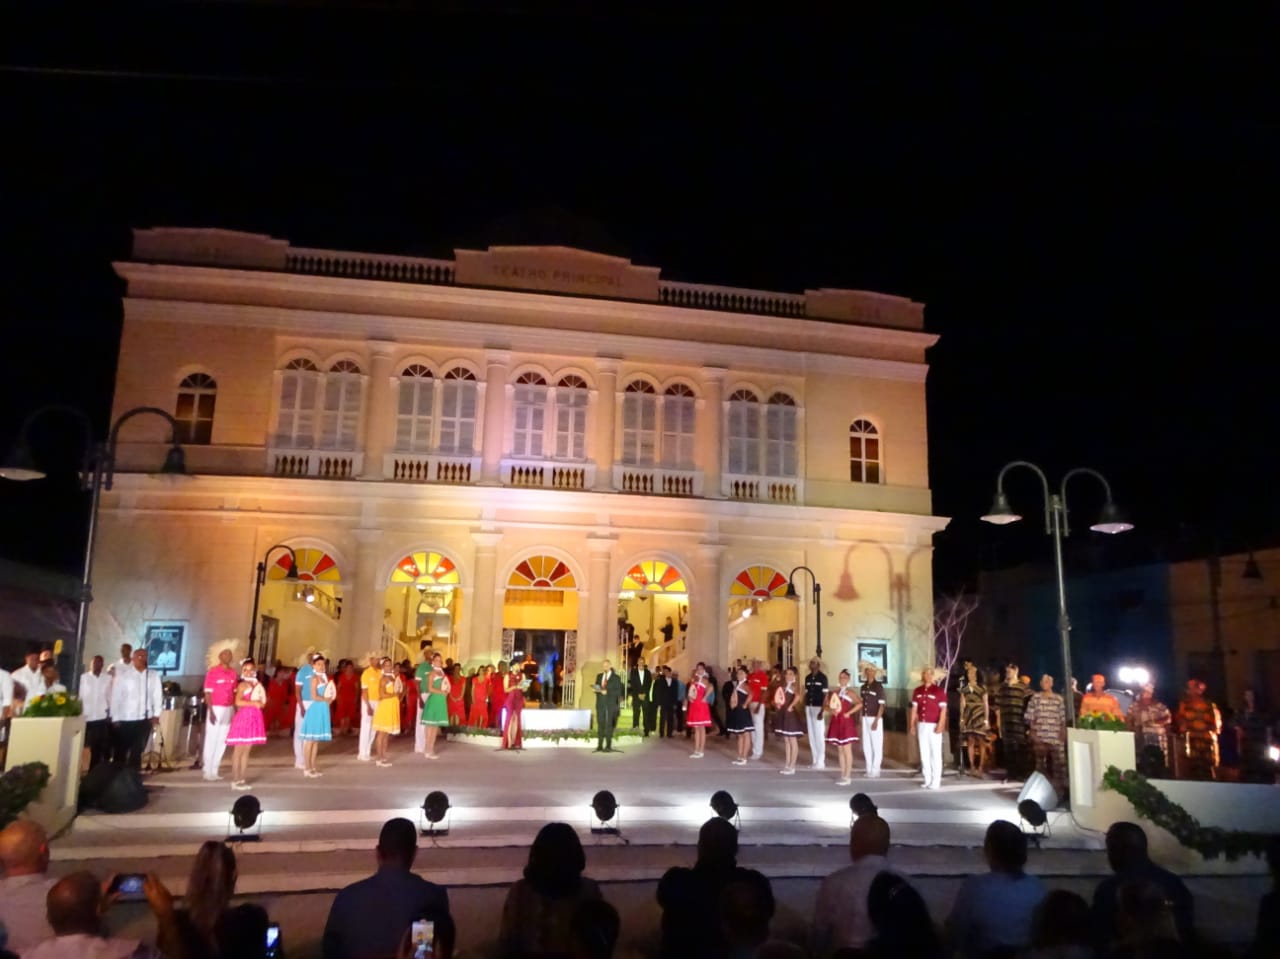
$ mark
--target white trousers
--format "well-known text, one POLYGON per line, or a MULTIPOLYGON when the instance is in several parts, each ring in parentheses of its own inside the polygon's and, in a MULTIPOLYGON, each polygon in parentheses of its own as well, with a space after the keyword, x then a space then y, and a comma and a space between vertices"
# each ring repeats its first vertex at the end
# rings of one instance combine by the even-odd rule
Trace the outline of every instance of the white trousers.
POLYGON ((930 788, 940 788, 942 769, 942 734, 938 731, 936 723, 918 722, 917 727, 917 735, 925 787, 930 788))
POLYGON ((360 715, 360 725, 358 749, 358 759, 367 760, 371 759, 371 749, 374 733, 372 726, 372 718, 369 714, 370 703, 365 703, 363 697, 359 703, 360 715))
POLYGON ((826 752, 825 727, 822 714, 823 710, 821 706, 806 706, 805 710, 808 736, 812 759, 812 764, 815 769, 824 769, 826 752))
POLYGON ((752 713, 753 731, 752 749, 751 756, 755 759, 762 759, 764 744, 764 734, 765 710, 762 704, 756 711, 752 713))
POLYGON ((293 744, 296 768, 304 768, 303 751, 304 742, 301 738, 301 731, 305 714, 305 707, 303 701, 299 700, 296 705, 293 738, 293 744))
POLYGON ((225 753, 229 727, 234 711, 234 706, 210 706, 206 726, 202 758, 202 772, 204 779, 216 779, 225 753))
POLYGON ((871 727, 873 718, 862 717, 861 722, 864 760, 866 769, 866 775, 870 778, 876 778, 880 777, 883 755, 883 737, 884 733, 883 720, 874 731, 871 727))
POLYGON ((421 717, 422 707, 421 698, 417 696, 413 715, 414 729, 415 752, 420 753, 425 753, 426 746, 425 727, 421 722, 421 717))

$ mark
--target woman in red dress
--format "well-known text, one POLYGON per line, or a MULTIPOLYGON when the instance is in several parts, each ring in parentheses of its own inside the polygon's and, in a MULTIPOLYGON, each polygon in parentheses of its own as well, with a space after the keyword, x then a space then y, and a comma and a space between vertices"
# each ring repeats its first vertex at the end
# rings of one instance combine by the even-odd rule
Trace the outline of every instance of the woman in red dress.
POLYGON ((419 719, 420 699, 418 692, 418 686, 412 665, 408 660, 404 660, 397 666, 397 671, 406 694, 401 701, 401 723, 399 735, 408 735, 413 725, 419 719))
POLYGON ((501 728, 503 720, 502 714, 505 707, 508 687, 508 663, 500 662, 495 673, 490 676, 489 690, 490 698, 490 710, 489 725, 493 728, 501 728))
POLYGON ((693 676, 687 688, 687 712, 686 725, 693 730, 694 748, 691 758, 702 758, 704 754, 707 729, 712 725, 710 706, 707 700, 710 688, 706 678, 706 665, 700 662, 695 666, 693 676))
POLYGON ((447 695, 447 713, 450 726, 463 727, 466 723, 466 710, 464 698, 465 690, 465 680, 462 673, 461 665, 455 663, 449 674, 450 684, 450 689, 447 695))
POLYGON ((358 712, 360 701, 359 677, 352 662, 347 661, 336 681, 335 720, 335 734, 347 735, 352 733, 352 723, 358 720, 358 712))
POLYGON ((481 666, 471 681, 472 703, 467 725, 484 728, 488 723, 488 707, 489 673, 492 667, 486 666, 481 666))
POLYGON ((826 704, 826 711, 831 716, 826 740, 837 745, 840 767, 840 777, 836 785, 850 785, 853 759, 853 743, 858 740, 857 723, 855 716, 862 708, 861 696, 850 684, 852 674, 845 668, 839 672, 839 687, 831 693, 826 704))
POLYGON ((514 666, 506 675, 507 690, 505 698, 506 720, 503 729, 502 748, 510 750, 522 750, 522 712, 524 705, 524 696, 522 688, 524 676, 514 666))
POLYGON ((274 731, 291 734, 294 716, 293 685, 294 670, 281 666, 276 669, 266 690, 267 701, 264 710, 264 721, 268 734, 274 731))

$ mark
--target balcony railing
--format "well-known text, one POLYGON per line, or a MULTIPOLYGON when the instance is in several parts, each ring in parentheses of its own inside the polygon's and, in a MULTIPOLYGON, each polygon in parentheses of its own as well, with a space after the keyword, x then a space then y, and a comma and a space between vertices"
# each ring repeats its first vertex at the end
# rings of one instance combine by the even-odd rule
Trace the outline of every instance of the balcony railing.
POLYGON ((455 261, 390 255, 365 254, 319 249, 291 248, 287 254, 286 267, 290 272, 308 274, 436 285, 450 285, 454 283, 455 261))
POLYGON ((501 480, 504 485, 514 487, 571 490, 587 490, 595 487, 596 467, 592 463, 569 463, 558 461, 523 459, 503 459, 500 466, 501 480))
POLYGON ((404 453, 396 452, 387 454, 384 458, 384 475, 387 479, 399 482, 468 485, 479 481, 481 466, 480 457, 460 455, 404 453))
POLYGON ((267 453, 267 467, 272 475, 286 477, 307 477, 327 479, 357 479, 363 468, 363 453, 351 451, 309 451, 271 448, 267 453))
POLYGON ((701 496, 703 475, 700 470, 659 467, 617 465, 613 469, 613 488, 620 492, 645 495, 656 495, 690 497, 701 496))
POLYGON ((792 294, 731 287, 669 281, 659 281, 659 299, 665 305, 712 310, 783 316, 805 316, 807 298, 802 294, 792 294))
POLYGON ((725 474, 722 478, 722 493, 725 498, 736 500, 793 505, 801 503, 803 499, 803 482, 795 477, 771 477, 740 474, 725 474))

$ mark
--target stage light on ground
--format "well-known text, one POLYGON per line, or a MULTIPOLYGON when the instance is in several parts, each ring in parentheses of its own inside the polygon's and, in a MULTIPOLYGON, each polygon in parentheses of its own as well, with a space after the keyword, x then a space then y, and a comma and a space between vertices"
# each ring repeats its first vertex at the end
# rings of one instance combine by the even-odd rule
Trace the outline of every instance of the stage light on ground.
POLYGON ((1057 793, 1048 779, 1039 772, 1033 772, 1027 780, 1019 794, 1017 802, 1017 810, 1022 821, 1032 827, 1030 832, 1023 830, 1029 840, 1039 848, 1040 839, 1052 835, 1048 823, 1048 812, 1056 808, 1059 801, 1057 793))
POLYGON ((738 805, 729 792, 725 790, 718 790, 711 796, 710 805, 716 815, 722 819, 740 821, 738 805))
POLYGON ((238 797, 228 813, 230 823, 226 842, 249 842, 261 840, 261 824, 262 808, 258 799, 251 794, 238 797), (240 832, 230 835, 231 824, 240 832), (257 826, 257 831, 252 833, 246 832, 257 826))
POLYGON ((421 808, 426 821, 427 825, 420 830, 422 834, 434 836, 447 835, 449 831, 448 818, 451 807, 448 797, 443 791, 435 790, 426 795, 421 808))
POLYGON ((595 819, 591 826, 591 833, 596 834, 603 834, 620 835, 620 828, 619 805, 614 795, 609 790, 601 790, 594 795, 591 802, 591 806, 595 819))

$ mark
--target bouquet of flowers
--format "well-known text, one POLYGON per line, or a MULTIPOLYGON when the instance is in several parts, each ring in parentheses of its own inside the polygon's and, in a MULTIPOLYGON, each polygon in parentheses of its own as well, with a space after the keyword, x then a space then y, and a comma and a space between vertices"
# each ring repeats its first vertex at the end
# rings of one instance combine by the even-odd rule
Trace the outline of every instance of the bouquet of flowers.
POLYGON ((1078 729, 1109 731, 1126 731, 1128 727, 1123 719, 1109 714, 1095 712, 1078 717, 1076 725, 1078 729))
POLYGON ((81 715, 83 711, 82 703, 78 697, 64 692, 47 693, 26 703, 22 716, 28 718, 41 718, 72 717, 81 715))

